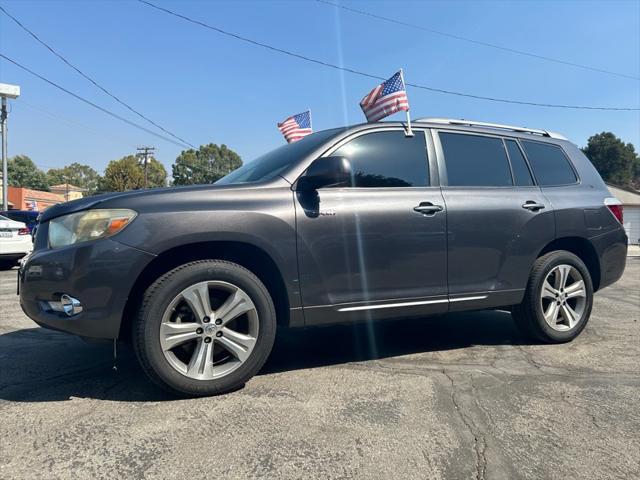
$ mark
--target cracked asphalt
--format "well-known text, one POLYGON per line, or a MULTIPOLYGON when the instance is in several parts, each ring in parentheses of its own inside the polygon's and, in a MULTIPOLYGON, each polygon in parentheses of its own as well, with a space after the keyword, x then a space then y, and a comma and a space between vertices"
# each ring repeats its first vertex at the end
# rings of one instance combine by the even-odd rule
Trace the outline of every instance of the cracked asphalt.
POLYGON ((293 478, 566 479, 640 478, 640 259, 630 259, 622 281, 597 294, 590 324, 576 341, 563 345, 534 345, 517 333, 507 312, 493 311, 458 314, 424 319, 282 332, 264 370, 241 390, 221 397, 176 401, 147 382, 131 354, 122 349, 114 372, 110 345, 90 345, 72 336, 39 328, 21 312, 15 292, 16 271, 0 272, 0 479, 111 478, 293 478))

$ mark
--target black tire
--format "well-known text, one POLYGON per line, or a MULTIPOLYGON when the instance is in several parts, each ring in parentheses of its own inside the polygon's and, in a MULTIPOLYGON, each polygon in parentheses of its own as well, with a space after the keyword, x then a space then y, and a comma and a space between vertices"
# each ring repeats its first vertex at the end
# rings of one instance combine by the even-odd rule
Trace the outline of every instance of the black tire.
POLYGON ((525 335, 546 343, 563 343, 571 341, 578 336, 585 327, 590 317, 593 300, 593 288, 592 281, 589 271, 580 258, 567 251, 560 250, 548 253, 538 258, 531 271, 524 298, 521 304, 513 306, 512 315, 517 325, 525 335), (559 331, 551 327, 545 320, 541 298, 543 284, 552 270, 560 265, 567 265, 576 269, 582 277, 586 292, 582 315, 576 324, 571 328, 563 331, 559 331))
POLYGON ((0 260, 0 271, 9 270, 18 265, 19 261, 15 260, 11 259, 13 260, 0 260))
POLYGON ((243 267, 232 262, 220 260, 201 260, 182 265, 159 277, 146 291, 134 322, 132 336, 134 350, 143 370, 154 382, 164 389, 181 396, 207 396, 225 393, 239 388, 259 371, 267 359, 273 346, 276 330, 276 317, 274 305, 268 291, 261 281, 251 272, 243 267), (250 297, 258 313, 259 331, 255 345, 248 358, 235 370, 220 378, 209 380, 200 380, 188 377, 174 368, 165 357, 160 344, 160 331, 163 314, 175 297, 186 288, 199 282, 216 281, 228 282, 241 288, 250 297))

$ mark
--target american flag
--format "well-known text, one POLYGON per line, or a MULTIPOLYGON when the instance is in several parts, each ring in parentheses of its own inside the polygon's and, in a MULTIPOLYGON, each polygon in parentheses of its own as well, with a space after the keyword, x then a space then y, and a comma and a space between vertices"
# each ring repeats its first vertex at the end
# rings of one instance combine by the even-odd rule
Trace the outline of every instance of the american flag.
POLYGON ((402 76, 402 71, 398 71, 395 75, 376 87, 361 100, 360 105, 366 117, 368 122, 375 122, 398 111, 409 111, 409 104, 404 83, 402 76))
POLYGON ((311 122, 311 114, 309 110, 289 117, 285 120, 277 125, 277 126, 284 136, 288 143, 291 143, 299 140, 305 136, 312 133, 311 122))

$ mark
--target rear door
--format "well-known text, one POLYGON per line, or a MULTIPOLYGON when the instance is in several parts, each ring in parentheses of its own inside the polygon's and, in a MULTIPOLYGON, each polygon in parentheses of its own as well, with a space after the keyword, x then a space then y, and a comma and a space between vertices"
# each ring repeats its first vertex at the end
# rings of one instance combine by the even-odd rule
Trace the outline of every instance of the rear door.
POLYGON ((443 196, 447 208, 448 230, 448 280, 451 310, 486 307, 520 301, 532 264, 540 250, 554 238, 555 230, 554 218, 551 206, 534 181, 517 139, 475 133, 440 130, 434 137, 438 154, 443 196))
POLYGON ((401 129, 388 129, 360 132, 342 142, 327 154, 347 157, 351 162, 353 173, 352 186, 347 188, 320 188, 316 195, 296 192, 296 212, 301 290, 304 304, 306 322, 311 323, 339 322, 352 317, 362 318, 363 312, 372 317, 401 316, 418 312, 427 313, 447 311, 446 260, 446 212, 437 179, 429 165, 425 130, 415 130, 415 137, 406 137, 401 129))

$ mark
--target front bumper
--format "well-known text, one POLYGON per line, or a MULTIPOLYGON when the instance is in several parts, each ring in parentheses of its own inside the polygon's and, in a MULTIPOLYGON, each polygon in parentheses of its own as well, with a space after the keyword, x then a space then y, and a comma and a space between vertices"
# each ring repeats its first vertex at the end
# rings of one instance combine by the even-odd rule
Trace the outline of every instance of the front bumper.
POLYGON ((57 249, 43 249, 34 251, 22 264, 18 276, 18 283, 21 307, 26 314, 39 325, 79 335, 84 337, 113 339, 118 337, 122 316, 129 294, 136 280, 146 265, 153 259, 154 255, 122 244, 108 238, 57 249), (82 312, 72 316, 51 308, 51 303, 59 302, 64 294, 79 300, 82 305, 82 312))

